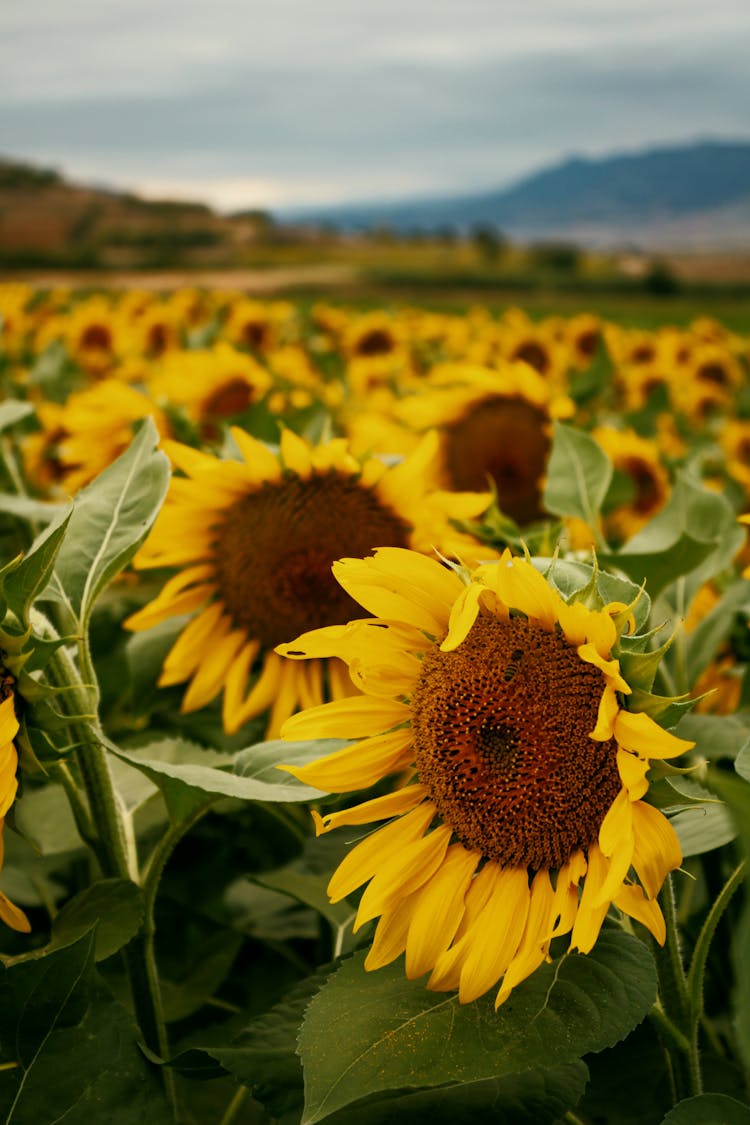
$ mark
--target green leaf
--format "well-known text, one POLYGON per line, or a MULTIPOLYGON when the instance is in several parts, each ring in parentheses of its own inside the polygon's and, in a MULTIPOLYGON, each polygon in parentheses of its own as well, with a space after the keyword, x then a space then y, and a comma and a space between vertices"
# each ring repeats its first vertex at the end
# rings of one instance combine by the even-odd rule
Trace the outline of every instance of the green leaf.
POLYGON ((277 800, 312 800, 324 795, 319 791, 304 785, 288 773, 278 768, 279 764, 299 766, 306 765, 347 746, 347 740, 337 739, 319 739, 304 741, 271 740, 259 743, 240 752, 235 763, 235 771, 238 775, 272 787, 278 793, 277 800), (298 795, 291 797, 290 792, 298 795))
POLYGON ((680 1102, 663 1118, 662 1125, 750 1125, 750 1108, 727 1095, 716 1093, 708 1093, 689 1098, 680 1102))
POLYGON ((63 787, 49 782, 43 787, 25 792, 15 805, 15 825, 18 830, 42 856, 59 855, 80 850, 83 845, 63 787))
POLYGON ((606 556, 606 562, 621 569, 638 583, 645 579, 652 598, 680 576, 691 575, 691 584, 697 586, 730 565, 745 538, 743 529, 738 526, 733 509, 724 497, 701 486, 700 482, 683 473, 677 480, 668 504, 618 552, 606 556))
POLYGON ((296 1052, 298 1031, 306 1008, 325 980, 331 966, 324 966, 295 986, 284 1000, 253 1021, 227 1046, 206 1048, 206 1052, 241 1082, 251 1088, 254 1096, 275 1118, 295 1109, 301 1110, 303 1103, 303 1077, 301 1064, 296 1052))
POLYGON ((33 415, 35 411, 33 404, 25 401, 12 399, 7 399, 0 403, 0 432, 10 428, 19 422, 33 415))
POLYGON ((161 988, 165 1017, 168 1022, 183 1019, 199 1009, 211 998, 228 975, 244 942, 244 935, 228 930, 219 930, 201 945, 201 954, 191 966, 188 975, 178 981, 161 979, 161 988))
POLYGON ((0 493, 0 511, 33 523, 41 524, 48 523, 57 518, 70 507, 68 503, 44 501, 8 493, 0 493))
POLYGON ((52 578, 46 590, 46 596, 62 604, 71 618, 71 624, 86 625, 96 599, 109 582, 123 569, 146 537, 157 515, 169 485, 170 471, 167 456, 157 449, 159 436, 152 418, 144 420, 126 451, 74 499, 67 534, 58 555, 52 578))
POLYGON ((70 946, 48 953, 45 957, 0 970, 0 1038, 3 1064, 9 1064, 0 1073, 0 1110, 5 1125, 39 1125, 43 1122, 80 1125, 106 1121, 112 1125, 131 1125, 135 1121, 148 1121, 150 1125, 168 1125, 172 1120, 154 1068, 148 1063, 137 1045, 135 1029, 126 1011, 110 997, 93 971, 94 938, 91 932, 70 946))
POLYGON ((657 994, 654 961, 645 945, 623 932, 603 932, 590 955, 569 954, 553 964, 541 966, 495 1013, 492 996, 461 1006, 456 996, 427 992, 423 982, 408 982, 399 963, 371 973, 364 972, 364 951, 343 964, 309 1005, 300 1035, 299 1048, 305 1073, 305 1125, 323 1120, 343 1107, 385 1091, 477 1082, 570 1063, 589 1051, 598 1051, 619 1041, 643 1019, 657 994))
POLYGON ((735 762, 735 770, 744 780, 750 782, 750 741, 746 741, 737 755, 735 762))
POLYGON ((547 469, 547 481, 543 502, 546 510, 558 516, 581 518, 592 530, 597 527, 599 514, 611 480, 613 470, 611 461, 595 440, 587 434, 570 426, 555 421, 553 442, 547 469))
POLYGON ((670 818, 671 825, 677 834, 684 857, 701 854, 722 846, 736 837, 736 828, 732 818, 725 805, 708 790, 688 777, 676 777, 670 779, 670 785, 690 803, 690 807, 686 808, 670 818))
POLYGON ((645 582, 650 596, 654 598, 675 579, 696 569, 714 551, 714 544, 701 541, 685 532, 663 549, 636 550, 632 545, 636 540, 629 541, 626 550, 599 556, 605 565, 613 566, 623 571, 635 582, 645 582))
POLYGON ((2 587, 8 606, 22 622, 27 622, 30 608, 40 592, 49 581, 59 551, 66 535, 72 512, 67 511, 65 515, 58 518, 58 522, 46 530, 37 538, 19 564, 6 572, 2 579, 2 587))
MULTIPOLYGON (((119 758, 139 770, 152 780, 161 790, 173 821, 180 822, 202 805, 213 800, 224 798, 270 802, 300 802, 324 796, 319 791, 304 785, 291 776, 275 768, 280 761, 294 764, 301 760, 307 761, 321 755, 319 742, 317 754, 312 754, 309 743, 263 743, 242 752, 236 764, 245 770, 243 776, 207 765, 187 763, 180 758, 189 747, 195 750, 194 745, 178 739, 153 744, 136 752, 127 752, 112 746, 111 751, 119 758), (258 750, 257 761, 253 755, 258 750)), ((333 750, 344 744, 335 739, 333 750)), ((202 751, 206 760, 210 752, 202 751)))
POLYGON ((144 913, 142 890, 132 881, 116 878, 110 878, 93 883, 65 904, 52 922, 52 946, 68 945, 82 934, 88 932, 95 924, 95 960, 100 961, 112 955, 129 942, 139 932, 144 913))
MULTIPOLYGON (((371 1102, 358 1103, 355 1112, 357 1125, 390 1125, 394 1122, 429 1123, 433 1125, 475 1125, 479 1122, 511 1123, 515 1125, 547 1125, 564 1120, 564 1113, 579 1102, 586 1085, 589 1070, 584 1062, 578 1061, 545 1070, 534 1069, 505 1077, 418 1091, 395 1097, 381 1095, 371 1102)), ((352 1118, 351 1110, 345 1108, 327 1119, 331 1125, 350 1125, 352 1118)))
POLYGON ((694 713, 682 717, 674 732, 678 737, 694 741, 696 745, 692 753, 696 756, 701 756, 710 761, 717 761, 721 759, 735 759, 750 737, 750 728, 745 720, 739 715, 711 715, 694 713))
MULTIPOLYGON (((744 899, 740 916, 732 936, 732 958, 734 966, 736 983, 734 997, 735 1026, 740 1057, 744 1066, 746 1077, 750 1077, 750 899, 746 884, 743 889, 744 899)), ((740 776, 715 767, 709 767, 707 783, 725 802, 735 822, 742 855, 750 867, 750 784, 740 776)))

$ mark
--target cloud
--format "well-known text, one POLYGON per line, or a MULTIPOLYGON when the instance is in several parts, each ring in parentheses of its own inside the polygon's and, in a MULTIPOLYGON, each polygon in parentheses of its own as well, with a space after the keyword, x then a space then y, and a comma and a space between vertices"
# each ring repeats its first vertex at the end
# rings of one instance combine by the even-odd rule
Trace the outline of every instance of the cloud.
POLYGON ((693 0, 635 0, 603 10, 599 0, 462 0, 383 0, 365 5, 346 0, 217 0, 199 6, 179 0, 68 0, 7 0, 0 8, 0 28, 9 56, 1 76, 0 144, 5 152, 58 164, 80 176, 89 168, 101 179, 137 185, 205 186, 214 198, 234 199, 246 189, 285 203, 470 190, 496 186, 572 150, 594 153, 705 134, 745 135, 750 88, 744 45, 750 25, 750 7, 742 0, 718 0, 709 9, 693 0))

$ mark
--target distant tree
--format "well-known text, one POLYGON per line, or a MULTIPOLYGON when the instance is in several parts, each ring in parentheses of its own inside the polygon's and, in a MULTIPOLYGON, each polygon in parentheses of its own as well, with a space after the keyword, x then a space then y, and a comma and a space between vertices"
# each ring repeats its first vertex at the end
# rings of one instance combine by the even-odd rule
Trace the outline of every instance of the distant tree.
POLYGON ((541 269, 549 269, 561 272, 572 273, 578 269, 581 253, 580 248, 573 243, 563 242, 543 242, 533 246, 531 250, 531 261, 533 265, 541 269))
POLYGON ((481 259, 487 263, 494 263, 499 260, 506 246, 506 240, 503 234, 494 226, 490 224, 478 224, 473 227, 471 234, 472 241, 481 259))
POLYGON ((679 281, 670 266, 664 260, 656 259, 651 264, 643 279, 643 285, 647 292, 655 296, 669 296, 678 292, 680 287, 679 281))

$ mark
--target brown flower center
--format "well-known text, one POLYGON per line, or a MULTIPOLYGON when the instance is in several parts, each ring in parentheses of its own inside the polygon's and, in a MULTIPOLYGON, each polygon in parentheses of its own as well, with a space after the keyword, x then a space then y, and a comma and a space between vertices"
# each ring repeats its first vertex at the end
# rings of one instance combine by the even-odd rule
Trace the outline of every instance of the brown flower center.
POLYGON ((362 336, 358 341, 355 348, 356 354, 360 356, 371 357, 388 354, 394 350, 395 342, 391 334, 384 329, 371 329, 362 336))
POLYGON ((577 851, 595 842, 604 817, 621 788, 614 739, 603 743, 591 739, 604 686, 601 672, 583 661, 559 632, 550 633, 520 617, 506 621, 480 614, 462 645, 448 654, 434 648, 426 657, 412 702, 416 763, 420 781, 427 786, 439 813, 464 846, 506 866, 558 868, 577 851))
POLYGON ((709 362, 701 364, 696 373, 697 378, 721 387, 728 386, 730 381, 727 370, 717 362, 709 362))
POLYGON ((540 342, 533 340, 529 340, 524 342, 519 346, 515 350, 512 358, 524 361, 532 367, 539 373, 543 375, 547 373, 550 367, 550 357, 547 351, 540 342))
POLYGON ((500 506, 505 513, 522 525, 544 515, 541 503, 541 483, 546 467, 550 446, 547 417, 541 410, 523 400, 496 396, 482 401, 446 430, 445 443, 446 466, 452 488, 459 491, 481 491, 486 489, 488 475, 495 482, 500 506))
POLYGON ((333 578, 330 565, 340 557, 362 557, 378 546, 408 546, 410 526, 378 499, 375 493, 348 476, 333 472, 302 479, 293 476, 278 483, 266 483, 226 509, 216 535, 217 574, 220 597, 237 625, 269 647, 284 642, 309 629, 343 623, 365 614, 333 578))
POLYGON ((241 414, 247 410, 254 400, 254 387, 239 376, 235 376, 228 379, 213 391, 204 403, 202 412, 206 418, 221 419, 241 414))
POLYGON ((270 336, 270 331, 267 323, 260 321, 249 321, 244 324, 241 334, 243 343, 249 348, 256 351, 262 350, 266 348, 269 342, 270 336))
POLYGON ((112 344, 112 336, 108 327, 100 324, 90 324, 83 332, 80 338, 80 347, 86 350, 96 350, 107 351, 111 350, 112 344))
POLYGON ((619 466, 634 482, 636 491, 633 507, 638 513, 647 514, 659 506, 663 498, 662 489, 653 469, 648 463, 638 457, 630 457, 623 460, 619 466))

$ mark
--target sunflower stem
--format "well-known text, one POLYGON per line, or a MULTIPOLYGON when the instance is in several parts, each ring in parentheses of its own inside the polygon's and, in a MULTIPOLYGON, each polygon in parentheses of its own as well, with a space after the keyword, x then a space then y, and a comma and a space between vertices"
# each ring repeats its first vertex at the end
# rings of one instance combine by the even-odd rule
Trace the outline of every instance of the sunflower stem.
MULTIPOLYGON (((84 819, 83 803, 71 776, 60 775, 74 815, 81 815, 79 827, 97 860, 103 875, 140 883, 132 826, 111 774, 106 740, 97 716, 90 714, 92 695, 99 696, 87 645, 79 646, 79 653, 88 663, 86 681, 65 647, 60 645, 48 663, 48 676, 55 686, 68 689, 63 696, 71 738, 77 747, 75 753, 90 811, 84 819)), ((167 1058, 169 1053, 161 995, 153 948, 153 910, 146 908, 142 930, 125 946, 123 952, 136 1018, 146 1047, 163 1058, 167 1058)), ((177 1116, 175 1076, 167 1067, 161 1071, 166 1090, 177 1116)), ((57 639, 57 635, 49 622, 39 615, 36 623, 50 638, 57 639)))
POLYGON ((664 1012, 659 1005, 655 1004, 647 1015, 649 1019, 662 1038, 668 1040, 671 1045, 684 1054, 688 1054, 690 1050, 690 1043, 688 1039, 664 1012))
POLYGON ((682 956, 672 875, 667 875, 659 897, 665 920, 666 936, 664 947, 656 946, 655 953, 662 1014, 678 1035, 679 1039, 667 1032, 667 1024, 662 1025, 663 1042, 669 1054, 678 1100, 701 1093, 700 1064, 697 1052, 697 1044, 693 1044, 690 1033, 691 1029, 689 997, 682 956))
POLYGON ((744 859, 732 872, 706 917, 695 945, 686 981, 689 1007, 690 1029, 690 1048, 691 1070, 694 1074, 697 1082, 701 1082, 699 1051, 699 1033, 703 1012, 704 983, 705 971, 709 949, 719 923, 733 896, 743 882, 746 872, 746 864, 744 859))

